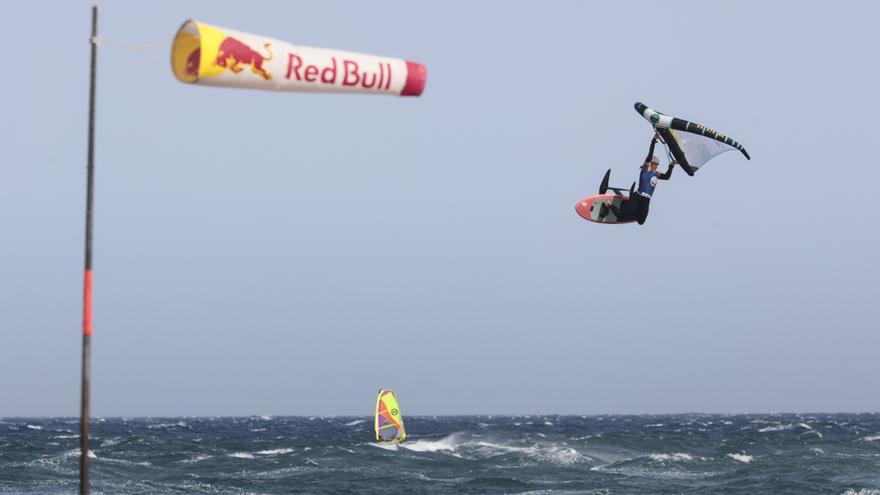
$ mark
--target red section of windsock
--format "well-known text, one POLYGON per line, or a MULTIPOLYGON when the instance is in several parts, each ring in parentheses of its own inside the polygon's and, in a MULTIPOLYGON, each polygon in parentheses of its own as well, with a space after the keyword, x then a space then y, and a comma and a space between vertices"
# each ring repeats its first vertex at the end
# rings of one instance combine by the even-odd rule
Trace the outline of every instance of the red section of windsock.
POLYGON ((409 61, 406 61, 407 67, 407 77, 405 85, 401 93, 401 96, 417 96, 421 95, 425 87, 427 74, 426 67, 422 64, 409 61))

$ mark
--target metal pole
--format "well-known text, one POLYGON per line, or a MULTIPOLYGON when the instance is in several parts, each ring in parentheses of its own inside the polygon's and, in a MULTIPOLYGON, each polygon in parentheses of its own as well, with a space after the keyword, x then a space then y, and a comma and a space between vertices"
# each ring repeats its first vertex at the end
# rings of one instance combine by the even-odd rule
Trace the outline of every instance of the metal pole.
POLYGON ((89 445, 90 397, 90 341, 92 334, 92 256, 93 222, 94 166, 94 139, 96 68, 97 30, 97 6, 92 6, 92 26, 90 42, 91 50, 89 114, 88 133, 87 185, 84 285, 83 310, 82 380, 81 385, 81 434, 80 495, 87 495, 89 486, 89 466, 88 461, 89 445))

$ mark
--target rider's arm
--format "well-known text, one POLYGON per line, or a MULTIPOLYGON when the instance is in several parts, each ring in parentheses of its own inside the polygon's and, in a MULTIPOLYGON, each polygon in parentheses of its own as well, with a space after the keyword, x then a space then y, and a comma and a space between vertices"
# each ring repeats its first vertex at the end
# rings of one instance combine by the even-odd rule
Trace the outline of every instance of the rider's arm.
POLYGON ((652 139, 650 147, 646 158, 644 162, 645 163, 646 163, 650 162, 653 156, 655 146, 658 140, 658 137, 656 133, 653 139, 652 139))
POLYGON ((673 160, 669 165, 669 167, 666 173, 657 175, 658 179, 663 180, 667 180, 671 177, 674 166, 677 162, 678 161, 673 160))

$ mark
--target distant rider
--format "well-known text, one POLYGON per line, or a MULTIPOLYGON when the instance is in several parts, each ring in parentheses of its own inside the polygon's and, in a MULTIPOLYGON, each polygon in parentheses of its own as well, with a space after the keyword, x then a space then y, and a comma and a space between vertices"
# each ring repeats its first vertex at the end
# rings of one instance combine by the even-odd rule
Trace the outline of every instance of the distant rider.
POLYGON ((615 214, 619 221, 628 221, 635 220, 641 225, 645 223, 649 212, 650 201, 656 187, 658 180, 668 180, 677 161, 673 159, 670 163, 667 171, 663 174, 659 173, 660 160, 653 154, 656 144, 659 139, 659 133, 655 132, 646 158, 640 169, 638 189, 626 200, 622 202, 619 209, 610 201, 606 202, 604 206, 615 214))

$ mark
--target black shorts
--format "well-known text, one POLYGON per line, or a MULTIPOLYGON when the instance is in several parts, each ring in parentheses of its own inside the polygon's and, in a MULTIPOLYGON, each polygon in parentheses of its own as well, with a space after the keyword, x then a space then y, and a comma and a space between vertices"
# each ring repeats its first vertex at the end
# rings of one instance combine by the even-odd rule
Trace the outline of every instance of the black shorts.
POLYGON ((625 221, 636 221, 641 225, 645 223, 649 212, 649 207, 651 199, 635 192, 627 200, 622 202, 620 210, 622 219, 625 221))

